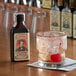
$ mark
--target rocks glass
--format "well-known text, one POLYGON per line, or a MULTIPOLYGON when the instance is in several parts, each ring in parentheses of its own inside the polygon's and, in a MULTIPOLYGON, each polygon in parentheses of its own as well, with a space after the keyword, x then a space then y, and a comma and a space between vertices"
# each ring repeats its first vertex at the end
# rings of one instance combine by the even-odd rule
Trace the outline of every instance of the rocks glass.
POLYGON ((45 63, 45 65, 52 64, 53 65, 60 64, 64 63, 65 57, 65 52, 67 49, 67 35, 63 32, 53 31, 49 31, 47 32, 38 32, 36 36, 36 39, 37 49, 39 53, 38 55, 38 59, 40 63, 41 66, 44 66, 45 63))

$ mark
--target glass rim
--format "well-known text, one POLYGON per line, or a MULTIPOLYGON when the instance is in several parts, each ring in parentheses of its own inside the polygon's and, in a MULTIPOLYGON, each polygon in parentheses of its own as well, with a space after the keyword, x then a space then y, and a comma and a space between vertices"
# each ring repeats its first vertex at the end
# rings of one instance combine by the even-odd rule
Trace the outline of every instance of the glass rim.
POLYGON ((55 38, 58 37, 56 38, 60 37, 68 36, 67 35, 65 32, 61 31, 46 31, 44 32, 39 32, 35 35, 38 37, 42 37, 53 38, 53 37, 55 38), (47 36, 43 34, 45 33, 60 33, 62 35, 58 35, 54 36, 51 35, 47 36))

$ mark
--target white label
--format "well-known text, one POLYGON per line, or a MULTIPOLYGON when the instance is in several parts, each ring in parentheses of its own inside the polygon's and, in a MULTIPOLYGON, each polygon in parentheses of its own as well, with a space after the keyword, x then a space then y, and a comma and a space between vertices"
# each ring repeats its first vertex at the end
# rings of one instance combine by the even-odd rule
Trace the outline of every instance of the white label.
POLYGON ((56 31, 60 31, 60 12, 55 10, 51 10, 50 13, 50 30, 56 31))
POLYGON ((29 60, 29 55, 30 57, 29 52, 30 49, 29 44, 29 33, 18 33, 14 34, 14 60, 17 61, 25 60, 29 60))
POLYGON ((76 38, 76 14, 74 14, 73 17, 73 38, 76 38))
POLYGON ((72 37, 72 13, 66 12, 62 12, 61 18, 62 16, 61 21, 61 30, 65 32, 66 32, 66 33, 68 37, 72 37))

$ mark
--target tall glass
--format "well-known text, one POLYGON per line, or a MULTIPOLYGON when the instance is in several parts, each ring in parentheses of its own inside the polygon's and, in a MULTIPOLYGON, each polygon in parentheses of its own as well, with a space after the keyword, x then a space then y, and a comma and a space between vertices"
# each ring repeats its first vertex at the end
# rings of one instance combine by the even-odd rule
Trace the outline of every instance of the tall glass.
POLYGON ((43 31, 43 27, 44 23, 43 25, 44 21, 44 20, 46 16, 46 12, 44 11, 33 11, 33 16, 31 29, 31 33, 35 34, 39 31, 43 31))
POLYGON ((0 25, 1 31, 0 29, 1 32, 4 31, 4 27, 3 29, 4 25, 3 27, 4 19, 5 8, 4 4, 0 4, 0 25))
POLYGON ((7 48, 8 51, 10 51, 10 31, 13 26, 14 28, 13 24, 14 26, 14 21, 13 17, 14 15, 18 10, 16 6, 11 6, 7 5, 5 9, 4 20, 4 30, 5 34, 4 32, 5 36, 5 39, 6 45, 4 46, 8 45, 7 48))
POLYGON ((12 27, 14 23, 14 21, 13 17, 16 12, 18 12, 18 8, 15 6, 11 6, 7 5, 5 10, 5 14, 4 25, 7 33, 11 31, 10 30, 12 27))
POLYGON ((37 33, 36 37, 38 37, 36 39, 37 49, 39 53, 38 56, 38 60, 40 61, 40 65, 44 64, 48 65, 46 64, 52 64, 57 65, 55 64, 60 64, 64 63, 65 57, 65 52, 67 49, 67 36, 64 32, 50 31, 48 32, 41 32, 37 33))
MULTIPOLYGON (((38 10, 34 10, 32 11, 33 15, 32 22, 31 31, 30 31, 31 33, 30 37, 31 35, 31 41, 30 39, 31 44, 31 48, 33 45, 34 49, 32 50, 36 50, 36 33, 39 31, 43 31, 44 21, 46 17, 46 13, 47 12, 38 10), (33 44, 32 42, 33 40, 33 44)), ((36 56, 37 58, 37 55, 36 56)))

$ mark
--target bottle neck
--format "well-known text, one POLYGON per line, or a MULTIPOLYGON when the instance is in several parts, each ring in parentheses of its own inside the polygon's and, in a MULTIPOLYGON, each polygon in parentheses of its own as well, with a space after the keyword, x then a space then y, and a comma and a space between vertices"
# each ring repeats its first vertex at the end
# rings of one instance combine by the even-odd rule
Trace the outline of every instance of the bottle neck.
POLYGON ((25 25, 24 21, 17 21, 15 28, 24 28, 25 26, 25 25))
POLYGON ((35 0, 33 0, 33 6, 37 6, 37 1, 35 0))
POLYGON ((14 0, 8 0, 5 2, 10 3, 14 3, 14 0))
POLYGON ((17 21, 17 24, 24 24, 24 21, 17 21))
POLYGON ((27 1, 25 0, 17 0, 16 4, 23 5, 27 5, 27 1))
POLYGON ((63 7, 68 8, 69 8, 69 0, 66 0, 65 2, 65 6, 63 7))
POLYGON ((24 4, 23 0, 19 0, 19 4, 21 5, 25 5, 24 4))
POLYGON ((58 0, 54 0, 54 6, 58 6, 58 0))

